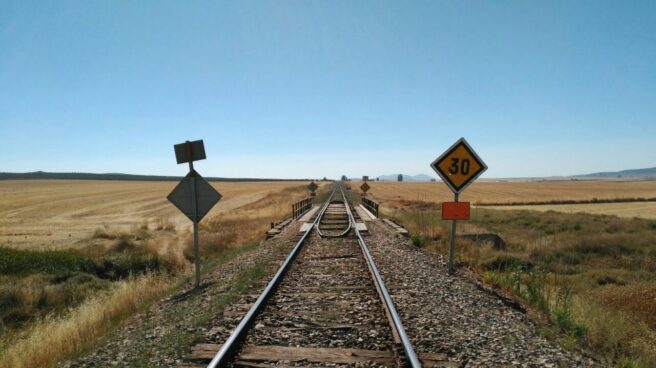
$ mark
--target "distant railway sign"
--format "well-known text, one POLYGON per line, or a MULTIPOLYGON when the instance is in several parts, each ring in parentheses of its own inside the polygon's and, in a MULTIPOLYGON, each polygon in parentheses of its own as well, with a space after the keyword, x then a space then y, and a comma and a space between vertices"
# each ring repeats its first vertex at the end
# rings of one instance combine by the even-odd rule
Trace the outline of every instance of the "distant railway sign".
POLYGON ((315 192, 318 187, 318 186, 313 180, 308 186, 308 190, 312 192, 315 192))
POLYGON ((360 187, 360 188, 365 194, 370 188, 370 187, 365 181, 360 187))
POLYGON ((192 221, 197 222, 201 221, 216 203, 221 199, 222 195, 217 191, 199 174, 195 171, 190 171, 180 182, 166 198, 173 204, 192 221), (191 178, 195 178, 196 207, 194 212, 192 188, 191 178))
POLYGON ((448 270, 449 274, 455 273, 454 264, 455 240, 456 236, 456 224, 458 220, 468 220, 470 217, 470 207, 468 202, 458 202, 459 194, 470 184, 487 169, 486 165, 475 152, 464 138, 461 138, 435 160, 430 165, 434 170, 444 181, 454 194, 454 202, 446 202, 442 204, 442 220, 452 220, 449 255, 448 262, 448 270))
POLYGON ((461 138, 438 158, 430 164, 434 170, 444 181, 451 190, 456 194, 461 192, 488 168, 482 160, 475 152, 464 138, 461 138))
POLYGON ((202 160, 206 158, 203 140, 187 141, 174 145, 177 164, 188 163, 189 167, 189 172, 166 198, 172 203, 189 218, 190 218, 193 224, 193 232, 195 267, 195 288, 200 287, 201 276, 200 251, 198 229, 198 223, 221 198, 221 194, 217 191, 203 178, 194 170, 193 161, 202 160))
POLYGON ((202 140, 195 141, 188 141, 184 143, 174 145, 174 147, 176 158, 178 164, 206 159, 204 144, 202 140))

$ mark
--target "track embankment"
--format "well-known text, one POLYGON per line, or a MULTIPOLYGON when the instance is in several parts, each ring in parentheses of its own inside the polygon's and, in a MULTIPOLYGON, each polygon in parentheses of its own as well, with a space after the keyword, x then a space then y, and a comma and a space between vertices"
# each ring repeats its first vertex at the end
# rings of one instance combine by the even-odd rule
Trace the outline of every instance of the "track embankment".
POLYGON ((236 308, 253 294, 258 294, 267 280, 271 278, 294 244, 292 240, 298 231, 298 225, 293 225, 283 230, 279 236, 230 255, 211 271, 204 275, 202 287, 199 292, 192 292, 193 282, 188 282, 179 290, 155 303, 148 309, 131 317, 111 332, 89 352, 60 365, 60 367, 80 368, 85 367, 178 367, 189 353, 189 349, 195 342, 215 339, 224 340, 239 321, 240 317, 224 318, 223 312, 236 308))
POLYGON ((449 276, 446 270, 446 260, 440 255, 417 248, 408 239, 393 235, 393 230, 380 222, 367 222, 371 235, 368 239, 369 248, 388 287, 407 332, 417 351, 440 351, 467 367, 586 367, 597 366, 594 360, 577 353, 568 352, 541 336, 538 328, 525 313, 506 305, 501 299, 478 288, 473 281, 458 275, 449 276))
MULTIPOLYGON (((540 335, 539 329, 526 314, 509 306, 497 297, 479 289, 474 282, 461 276, 448 276, 442 256, 416 248, 380 220, 366 221, 369 234, 366 243, 393 301, 409 339, 425 367, 429 357, 440 357, 435 366, 490 367, 589 367, 597 365, 594 360, 578 353, 566 351, 540 335)), ((340 351, 350 357, 377 352, 381 355, 364 358, 363 366, 393 366, 398 364, 399 348, 390 335, 390 326, 369 278, 355 240, 351 238, 321 238, 314 232, 278 288, 278 293, 268 302, 246 337, 237 358, 254 366, 264 366, 261 359, 288 354, 333 354, 340 351)), ((293 223, 279 235, 227 261, 207 275, 207 285, 199 292, 179 292, 156 303, 148 310, 133 317, 109 335, 94 351, 65 365, 69 367, 163 367, 204 366, 202 362, 190 363, 191 349, 208 342, 213 347, 226 341, 282 263, 298 239, 299 223, 293 223)), ((288 361, 288 366, 326 366, 318 363, 288 361)))

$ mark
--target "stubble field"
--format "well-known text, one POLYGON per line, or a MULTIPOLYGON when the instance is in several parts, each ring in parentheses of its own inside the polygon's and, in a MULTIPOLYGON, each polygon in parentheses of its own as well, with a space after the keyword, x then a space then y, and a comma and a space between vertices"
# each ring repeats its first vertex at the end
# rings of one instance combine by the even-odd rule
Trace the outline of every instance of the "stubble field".
MULTIPOLYGON (((497 203, 503 204, 518 203, 532 203, 569 200, 574 201, 585 201, 630 198, 656 198, 656 181, 545 181, 523 182, 491 182, 482 181, 474 183, 460 195, 460 201, 470 201, 474 205, 497 203)), ((397 207, 413 201, 436 203, 453 200, 453 195, 444 183, 438 182, 427 183, 407 182, 370 182, 369 196, 381 201, 384 206, 397 207)), ((498 206, 491 207, 497 209, 520 209, 544 211, 552 210, 562 212, 581 212, 629 217, 656 218, 656 202, 634 202, 630 203, 607 203, 551 205, 498 206)), ((350 186, 355 190, 359 191, 360 182, 354 181, 350 186)))
MULTIPOLYGON (((165 198, 178 182, 108 181, 70 180, 8 180, 0 182, 0 245, 23 249, 60 249, 81 246, 98 228, 108 228, 127 231, 133 227, 146 226, 151 229, 163 224, 172 225, 179 231, 187 230, 191 225, 190 221, 165 198)), ((308 184, 301 182, 213 182, 211 183, 224 197, 210 212, 204 222, 208 221, 288 188, 308 184)))

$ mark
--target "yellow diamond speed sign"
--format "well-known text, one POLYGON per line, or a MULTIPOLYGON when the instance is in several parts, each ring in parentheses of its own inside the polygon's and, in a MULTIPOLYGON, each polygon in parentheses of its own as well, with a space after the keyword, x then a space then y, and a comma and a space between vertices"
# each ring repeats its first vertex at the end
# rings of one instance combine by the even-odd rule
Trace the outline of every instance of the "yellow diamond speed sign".
POLYGON ((444 153, 430 164, 435 171, 444 181, 454 193, 459 193, 463 190, 488 168, 485 164, 475 152, 464 138, 461 138, 444 153))
POLYGON ((361 190, 366 193, 370 188, 370 187, 365 181, 360 187, 361 190))

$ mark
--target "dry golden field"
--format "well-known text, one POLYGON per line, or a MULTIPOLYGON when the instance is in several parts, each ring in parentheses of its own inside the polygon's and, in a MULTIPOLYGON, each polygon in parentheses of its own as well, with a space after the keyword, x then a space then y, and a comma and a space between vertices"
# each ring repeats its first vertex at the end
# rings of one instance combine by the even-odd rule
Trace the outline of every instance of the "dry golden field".
MULTIPOLYGON (((57 362, 82 350, 116 326, 117 322, 146 307, 154 300, 182 286, 190 274, 193 255, 189 220, 165 199, 177 182, 31 180, 27 181, 0 181, 0 298, 3 302, 0 311, 0 367, 9 368, 54 366, 57 362)), ((224 182, 212 183, 224 196, 200 224, 201 258, 204 270, 209 270, 242 251, 247 251, 258 244, 273 221, 280 221, 291 215, 291 203, 307 196, 306 182, 224 182)))
MULTIPOLYGON (((469 201, 474 204, 485 203, 536 202, 555 200, 579 200, 656 197, 656 181, 553 181, 531 182, 489 182, 481 181, 473 184, 460 195, 460 201, 469 201)), ((440 202, 453 200, 453 195, 444 183, 440 182, 427 183, 405 182, 370 182, 371 188, 368 193, 371 197, 380 201, 383 206, 399 206, 408 201, 440 202)), ((626 217, 634 217, 656 218, 656 202, 641 202, 639 203, 616 203, 561 205, 518 206, 502 207, 508 209, 520 209, 553 210, 567 212, 585 212, 616 215, 626 217)), ((355 181, 350 184, 353 190, 359 190, 360 182, 355 181)))
POLYGON ((656 202, 635 202, 633 203, 609 203, 587 204, 574 204, 552 205, 533 205, 511 206, 491 206, 486 208, 505 210, 521 210, 546 211, 553 211, 567 213, 576 213, 580 212, 594 214, 615 215, 621 217, 625 217, 629 218, 636 217, 648 219, 656 219, 656 202))
MULTIPOLYGON (((87 239, 99 228, 122 229, 126 230, 146 224, 151 228, 161 223, 173 224, 177 230, 187 230, 191 225, 190 221, 166 200, 166 196, 175 186, 177 182, 113 181, 65 180, 0 180, 0 245, 26 249, 56 249, 73 247, 87 239)), ((213 182, 212 185, 224 196, 202 222, 207 222, 223 215, 231 215, 233 210, 261 200, 271 194, 290 188, 308 184, 304 182, 213 182)))

